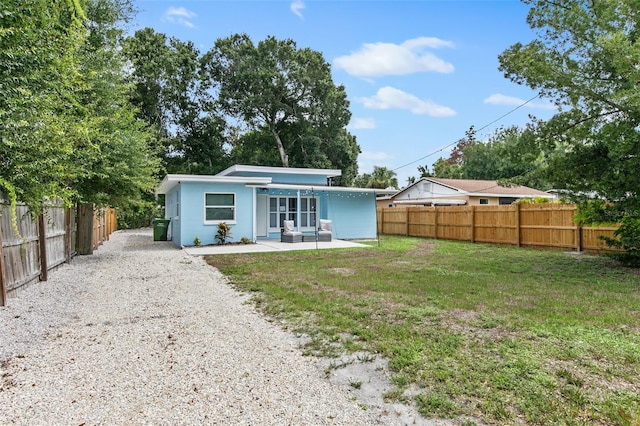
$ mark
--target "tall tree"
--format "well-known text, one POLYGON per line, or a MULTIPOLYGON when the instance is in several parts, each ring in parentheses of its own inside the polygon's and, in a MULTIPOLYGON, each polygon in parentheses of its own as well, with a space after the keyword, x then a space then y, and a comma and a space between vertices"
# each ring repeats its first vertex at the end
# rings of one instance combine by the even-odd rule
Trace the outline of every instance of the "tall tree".
POLYGON ((303 166, 334 165, 339 164, 346 175, 355 176, 352 170, 359 148, 353 137, 347 134, 345 128, 351 117, 344 87, 335 85, 332 80, 329 66, 320 53, 309 49, 298 49, 293 40, 279 40, 269 37, 255 45, 247 35, 241 34, 218 40, 213 47, 205 56, 206 67, 211 79, 217 83, 219 90, 218 104, 221 110, 229 116, 241 121, 245 131, 258 131, 260 135, 269 135, 276 149, 282 166, 287 167, 291 165, 303 166), (334 152, 342 153, 340 158, 331 158, 334 152))
POLYGON ((198 49, 190 42, 183 42, 175 38, 167 38, 163 33, 156 33, 151 27, 136 31, 124 44, 124 51, 131 64, 130 79, 133 85, 131 100, 139 109, 139 117, 146 121, 157 138, 159 147, 163 150, 163 157, 165 168, 170 173, 212 174, 224 169, 229 163, 225 142, 226 123, 216 114, 212 92, 211 81, 203 73, 202 58, 198 49))
POLYGON ((354 183, 356 187, 371 188, 383 189, 390 188, 398 189, 398 183, 395 172, 385 167, 378 166, 374 166, 372 174, 362 174, 357 176, 354 183))
POLYGON ((87 37, 83 25, 85 16, 81 3, 64 0, 54 1, 36 0, 6 0, 0 6, 0 190, 8 192, 14 203, 18 199, 28 204, 34 213, 39 213, 44 197, 70 199, 74 189, 67 185, 75 170, 71 157, 74 147, 74 142, 87 132, 86 122, 75 120, 73 111, 83 107, 77 103, 77 91, 83 87, 78 59, 79 51, 87 37))
POLYGON ((596 192, 611 203, 604 203, 598 214, 590 219, 620 218, 623 224, 617 233, 625 249, 640 262, 640 237, 637 231, 640 227, 640 132, 640 97, 637 85, 640 80, 640 11, 637 2, 622 0, 568 0, 561 2, 541 0, 525 0, 532 7, 527 18, 529 24, 537 33, 538 37, 528 44, 516 43, 500 55, 500 68, 508 78, 520 84, 526 84, 553 99, 564 110, 539 129, 541 137, 551 147, 546 151, 556 151, 558 144, 566 147, 561 154, 553 157, 550 166, 555 183, 572 191, 576 195, 596 192))
POLYGON ((156 32, 151 28, 145 28, 136 32, 133 36, 126 38, 123 44, 123 51, 130 64, 130 74, 129 79, 132 85, 130 96, 130 101, 137 109, 137 116, 149 124, 150 129, 162 145, 168 145, 169 111, 164 99, 168 77, 168 65, 170 53, 166 35, 156 32))
MULTIPOLYGON (((498 129, 484 141, 474 137, 466 137, 459 142, 448 159, 441 158, 433 164, 433 173, 436 177, 447 178, 491 180, 507 181, 540 189, 550 189, 550 183, 547 177, 548 169, 548 158, 553 153, 546 153, 538 142, 536 126, 534 122, 523 129, 514 126, 498 129)), ((424 166, 419 166, 418 170, 422 177, 429 176, 431 172, 424 166)))
MULTIPOLYGON (((433 164, 434 171, 433 174, 435 177, 446 178, 463 178, 462 166, 464 159, 464 151, 467 147, 476 143, 476 133, 474 128, 472 125, 465 133, 465 137, 458 140, 455 146, 452 150, 449 157, 445 159, 441 157, 433 164)), ((429 173, 428 168, 423 166, 419 166, 418 169, 423 177, 429 173)))
MULTIPOLYGON (((93 214, 93 204, 118 206, 136 199, 154 187, 153 176, 157 163, 149 146, 149 138, 141 123, 136 120, 132 106, 127 102, 128 88, 124 81, 124 66, 119 47, 122 30, 117 26, 132 14, 129 0, 8 0, 0 6, 0 149, 0 186, 11 195, 14 202, 18 199, 27 204, 34 214, 40 213, 45 198, 62 200, 68 204, 76 202, 89 206, 86 211, 93 214)), ((79 232, 82 223, 92 222, 79 220, 79 232)))
MULTIPOLYGON (((151 193, 155 185, 155 174, 160 160, 151 148, 151 135, 145 130, 143 122, 136 119, 135 110, 128 100, 129 88, 125 81, 124 62, 120 47, 123 31, 118 25, 129 18, 132 14, 129 0, 88 0, 86 6, 87 19, 85 23, 88 38, 79 51, 79 61, 82 86, 77 93, 78 108, 74 111, 78 121, 85 123, 87 130, 85 137, 77 141, 72 155, 77 172, 70 181, 76 192, 76 200, 83 205, 79 211, 87 214, 78 216, 78 227, 79 243, 86 240, 79 238, 86 233, 91 233, 93 205, 126 206, 130 203, 141 199, 145 193, 151 193)), ((77 244, 79 254, 89 254, 92 250, 90 245, 77 244)))
POLYGON ((547 168, 546 155, 536 142, 535 135, 531 128, 521 129, 515 126, 500 128, 484 142, 479 141, 465 148, 463 155, 462 173, 464 178, 471 179, 505 180, 539 189, 550 189, 550 184, 546 176, 547 168))

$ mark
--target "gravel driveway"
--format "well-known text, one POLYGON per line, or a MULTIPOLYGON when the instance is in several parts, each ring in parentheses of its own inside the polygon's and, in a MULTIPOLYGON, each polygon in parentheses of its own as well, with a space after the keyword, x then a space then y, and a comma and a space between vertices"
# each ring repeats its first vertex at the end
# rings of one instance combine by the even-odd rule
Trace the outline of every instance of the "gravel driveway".
POLYGON ((347 386, 331 383, 313 358, 302 356, 294 339, 255 311, 244 296, 228 285, 221 274, 198 257, 192 257, 164 242, 153 242, 149 230, 118 231, 91 256, 77 256, 72 263, 52 272, 48 282, 30 286, 8 301, 8 306, 0 309, 0 424, 59 425, 154 424, 321 425, 368 425, 405 423, 381 410, 365 410, 347 386))

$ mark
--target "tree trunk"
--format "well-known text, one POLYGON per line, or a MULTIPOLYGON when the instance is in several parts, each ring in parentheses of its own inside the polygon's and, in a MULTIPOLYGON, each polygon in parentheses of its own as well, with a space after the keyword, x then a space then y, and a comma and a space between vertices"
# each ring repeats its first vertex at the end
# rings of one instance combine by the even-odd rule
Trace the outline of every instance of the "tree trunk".
POLYGON ((93 204, 85 204, 78 204, 77 223, 77 239, 76 250, 78 255, 88 255, 93 254, 93 228, 94 208, 93 204))
POLYGON ((275 128, 272 128, 271 130, 276 142, 281 159, 283 167, 289 167, 288 156, 285 150, 282 142, 275 128))

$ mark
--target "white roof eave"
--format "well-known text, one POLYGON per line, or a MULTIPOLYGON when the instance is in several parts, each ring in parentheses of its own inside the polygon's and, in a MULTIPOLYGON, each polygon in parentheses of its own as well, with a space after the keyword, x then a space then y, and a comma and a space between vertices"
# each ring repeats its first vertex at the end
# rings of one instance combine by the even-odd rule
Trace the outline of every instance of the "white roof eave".
POLYGON ((257 184, 248 184, 247 186, 264 188, 275 189, 282 189, 299 190, 323 192, 347 192, 370 193, 376 193, 376 189, 367 188, 349 187, 336 186, 314 185, 302 184, 298 185, 294 184, 288 184, 270 183, 265 185, 257 184))
POLYGON ((220 172, 217 176, 228 176, 236 173, 245 172, 259 173, 278 174, 294 174, 317 175, 329 177, 338 177, 342 175, 342 171, 339 169, 324 169, 304 168, 282 167, 260 166, 238 165, 234 165, 220 172))
POLYGON ((543 193, 539 194, 520 194, 516 193, 512 194, 506 193, 468 193, 462 194, 466 196, 485 197, 498 197, 521 198, 534 198, 538 197, 545 198, 552 198, 554 197, 550 194, 543 193))
POLYGON ((180 183, 187 182, 218 183, 236 183, 243 184, 268 185, 273 180, 269 177, 250 177, 230 176, 208 175, 196 175, 168 174, 162 181, 156 190, 156 194, 165 194, 171 190, 180 183))
POLYGON ((412 199, 400 200, 394 201, 395 204, 410 205, 438 204, 444 204, 463 205, 467 204, 467 200, 457 199, 451 199, 429 198, 425 198, 421 199, 412 199))

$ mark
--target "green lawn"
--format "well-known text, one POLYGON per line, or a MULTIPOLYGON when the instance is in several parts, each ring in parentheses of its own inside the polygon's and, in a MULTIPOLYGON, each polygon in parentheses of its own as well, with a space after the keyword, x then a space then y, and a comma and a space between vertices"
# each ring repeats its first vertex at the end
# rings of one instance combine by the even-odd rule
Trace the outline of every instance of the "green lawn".
POLYGON ((366 350, 390 360, 395 388, 384 397, 415 404, 426 418, 456 418, 471 425, 473 417, 487 424, 599 424, 640 425, 640 271, 622 268, 608 258, 520 248, 384 236, 380 244, 372 243, 370 248, 211 256, 206 260, 226 274, 239 289, 253 293, 255 302, 265 313, 286 321, 291 330, 308 333, 313 339, 306 351, 311 355, 334 356, 340 351, 366 350), (410 385, 422 389, 419 394, 405 392, 410 385))

